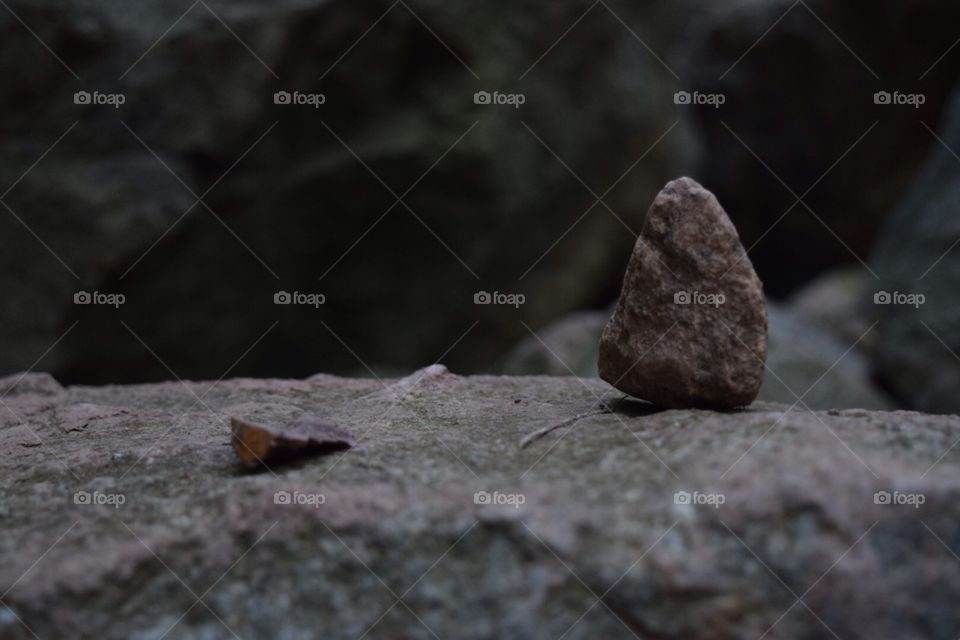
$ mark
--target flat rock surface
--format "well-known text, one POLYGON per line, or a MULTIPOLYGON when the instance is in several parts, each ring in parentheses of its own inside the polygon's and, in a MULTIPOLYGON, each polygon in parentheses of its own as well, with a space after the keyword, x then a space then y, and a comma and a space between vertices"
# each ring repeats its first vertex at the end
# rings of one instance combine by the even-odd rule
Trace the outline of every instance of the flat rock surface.
POLYGON ((436 366, 400 380, 345 379, 322 375, 306 380, 236 380, 105 387, 66 387, 20 384, 0 404, 0 523, 0 638, 534 638, 745 638, 956 638, 960 633, 960 446, 960 418, 901 412, 817 412, 758 402, 742 412, 654 411, 595 379, 532 377, 459 377, 436 366), (281 423, 306 413, 341 424, 358 437, 354 449, 259 473, 244 473, 230 445, 229 417, 281 423), (522 449, 521 439, 543 430, 522 449))

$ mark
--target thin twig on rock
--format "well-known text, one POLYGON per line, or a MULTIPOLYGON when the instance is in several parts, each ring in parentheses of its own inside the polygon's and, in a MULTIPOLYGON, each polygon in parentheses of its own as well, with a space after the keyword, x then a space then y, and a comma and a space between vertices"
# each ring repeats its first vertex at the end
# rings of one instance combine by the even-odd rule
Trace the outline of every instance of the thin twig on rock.
POLYGON ((525 448, 535 441, 555 430, 565 426, 572 425, 585 418, 604 414, 611 413, 612 409, 605 405, 601 405, 601 408, 579 414, 553 425, 548 426, 531 433, 522 438, 519 444, 521 450, 525 448))

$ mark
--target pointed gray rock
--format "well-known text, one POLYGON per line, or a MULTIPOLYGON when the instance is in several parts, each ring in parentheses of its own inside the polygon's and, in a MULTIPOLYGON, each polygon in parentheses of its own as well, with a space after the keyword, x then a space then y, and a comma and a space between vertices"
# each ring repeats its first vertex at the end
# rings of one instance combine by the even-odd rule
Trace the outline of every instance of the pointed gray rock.
POLYGON ((665 408, 697 408, 728 409, 749 405, 756 397, 762 383, 767 344, 767 316, 762 286, 743 247, 734 226, 713 194, 688 177, 669 183, 658 196, 650 209, 628 265, 619 301, 600 341, 599 376, 621 391, 665 408))

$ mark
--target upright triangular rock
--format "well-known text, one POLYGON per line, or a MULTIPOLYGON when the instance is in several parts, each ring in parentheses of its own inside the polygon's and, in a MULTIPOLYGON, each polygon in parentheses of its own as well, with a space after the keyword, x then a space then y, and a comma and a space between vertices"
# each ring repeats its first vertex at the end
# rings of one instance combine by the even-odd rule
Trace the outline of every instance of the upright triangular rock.
POLYGON ((762 287, 733 225, 714 195, 690 178, 682 178, 668 184, 657 197, 649 212, 626 271, 619 301, 600 341, 599 376, 621 391, 666 408, 699 408, 728 409, 749 405, 758 394, 763 377, 767 340, 767 316, 762 287))

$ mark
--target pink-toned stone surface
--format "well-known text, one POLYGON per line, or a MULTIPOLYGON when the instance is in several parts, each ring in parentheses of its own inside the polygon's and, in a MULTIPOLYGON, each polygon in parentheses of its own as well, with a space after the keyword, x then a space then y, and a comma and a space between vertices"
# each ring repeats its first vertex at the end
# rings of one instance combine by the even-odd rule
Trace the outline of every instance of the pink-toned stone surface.
POLYGON ((734 408, 748 405, 756 398, 762 383, 767 344, 767 317, 762 288, 733 225, 714 195, 687 177, 668 183, 653 203, 628 264, 619 301, 600 341, 599 375, 621 391, 666 408, 734 408))
POLYGON ((307 380, 233 380, 124 386, 59 388, 28 375, 0 403, 0 639, 69 638, 301 638, 455 638, 755 640, 770 629, 767 638, 954 638, 960 635, 960 564, 950 551, 960 549, 960 449, 960 418, 901 412, 846 411, 813 413, 762 402, 735 413, 688 410, 655 411, 637 400, 610 402, 611 388, 598 379, 455 376, 436 366, 395 382, 317 376, 307 380), (255 474, 244 472, 230 446, 229 417, 282 423, 305 413, 341 424, 358 437, 354 449, 255 474), (875 503, 877 491, 923 495, 923 505, 875 503), (522 505, 476 503, 480 491, 523 496, 522 505), (718 506, 676 500, 677 492, 725 497, 718 506), (76 503, 77 492, 124 498, 122 504, 76 503), (321 504, 276 501, 280 493, 325 497, 321 504), (520 447, 525 435, 583 416, 520 447))

